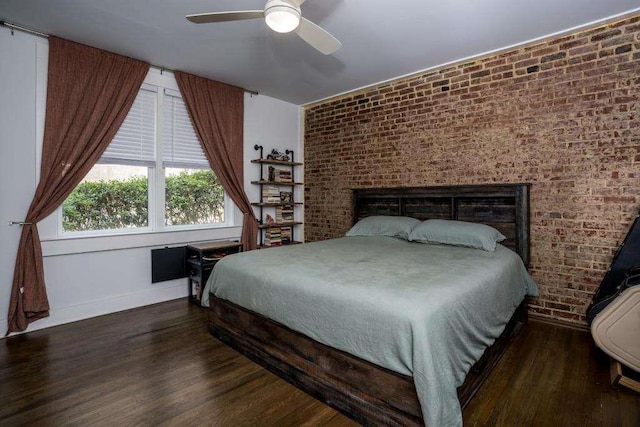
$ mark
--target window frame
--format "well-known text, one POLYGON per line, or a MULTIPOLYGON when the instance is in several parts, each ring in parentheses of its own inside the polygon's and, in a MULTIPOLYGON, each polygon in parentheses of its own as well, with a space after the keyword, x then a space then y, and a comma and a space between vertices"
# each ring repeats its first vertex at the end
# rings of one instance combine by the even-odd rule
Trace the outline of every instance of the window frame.
POLYGON ((56 211, 57 227, 57 237, 60 239, 86 237, 100 237, 120 235, 149 233, 161 231, 159 230, 154 230, 152 225, 153 209, 155 204, 153 200, 155 195, 153 190, 155 186, 155 173, 152 171, 157 168, 148 166, 147 168, 148 192, 148 210, 147 227, 141 227, 124 228, 112 229, 91 230, 77 231, 64 231, 63 226, 63 205, 60 205, 56 211))
MULTIPOLYGON (((148 225, 143 227, 77 231, 64 231, 62 205, 56 209, 56 240, 80 238, 117 236, 143 234, 164 233, 228 228, 235 227, 235 206, 231 201, 225 189, 224 194, 224 221, 215 223, 199 224, 165 225, 166 181, 166 169, 163 163, 163 150, 164 146, 163 123, 164 99, 168 96, 175 96, 179 93, 175 79, 171 73, 171 82, 166 81, 168 77, 160 75, 165 78, 151 78, 151 72, 141 86, 140 90, 152 91, 156 93, 155 130, 155 161, 153 166, 149 165, 147 169, 148 183, 148 225), (167 95, 165 91, 171 91, 172 95, 167 95)), ((128 165, 124 161, 121 165, 128 165)), ((110 164, 119 164, 111 162, 110 164)))

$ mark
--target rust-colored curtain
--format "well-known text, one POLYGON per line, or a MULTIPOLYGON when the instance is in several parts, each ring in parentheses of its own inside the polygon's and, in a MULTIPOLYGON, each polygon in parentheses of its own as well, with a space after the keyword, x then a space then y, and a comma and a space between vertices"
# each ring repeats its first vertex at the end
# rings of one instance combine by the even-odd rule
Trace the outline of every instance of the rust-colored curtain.
POLYGON ((23 227, 16 260, 8 318, 8 333, 26 330, 29 323, 49 315, 49 307, 45 285, 41 245, 36 224, 56 210, 81 181, 101 156, 117 132, 129 111, 149 68, 149 64, 51 36, 49 40, 49 55, 46 112, 40 180, 25 220, 28 224, 23 227))
POLYGON ((255 249, 257 245, 258 224, 250 203, 244 190, 243 165, 243 147, 244 91, 239 88, 181 72, 174 72, 177 82, 194 126, 195 131, 212 168, 223 187, 244 215, 241 240, 244 251, 255 249))

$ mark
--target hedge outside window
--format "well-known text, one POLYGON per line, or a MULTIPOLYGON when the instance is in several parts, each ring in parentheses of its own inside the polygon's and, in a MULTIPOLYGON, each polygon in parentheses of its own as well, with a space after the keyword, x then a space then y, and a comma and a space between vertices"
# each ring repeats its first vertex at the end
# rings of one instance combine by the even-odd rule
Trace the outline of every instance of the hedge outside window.
POLYGON ((178 92, 147 85, 143 85, 130 112, 115 138, 99 161, 62 205, 62 233, 67 234, 107 234, 131 231, 159 231, 187 226, 225 225, 225 193, 213 172, 210 168, 195 134, 184 104, 178 92))
POLYGON ((63 231, 69 232, 134 228, 144 228, 149 226, 149 187, 148 168, 144 167, 124 165, 109 165, 97 164, 63 203, 63 231))

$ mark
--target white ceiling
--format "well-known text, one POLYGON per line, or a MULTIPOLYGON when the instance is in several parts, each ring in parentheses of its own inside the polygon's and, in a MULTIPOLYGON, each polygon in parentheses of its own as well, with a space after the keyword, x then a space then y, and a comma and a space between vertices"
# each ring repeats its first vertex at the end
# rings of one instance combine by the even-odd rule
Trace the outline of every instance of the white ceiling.
POLYGON ((187 22, 185 14, 263 8, 264 0, 0 0, 0 19, 96 47, 138 58, 171 69, 178 69, 249 89, 297 104, 303 104, 410 73, 523 42, 634 10, 640 10, 640 0, 453 0, 437 1, 415 0, 307 0, 302 7, 304 16, 322 26, 343 42, 343 48, 331 56, 322 55, 293 34, 275 34, 260 20, 198 25, 187 22))

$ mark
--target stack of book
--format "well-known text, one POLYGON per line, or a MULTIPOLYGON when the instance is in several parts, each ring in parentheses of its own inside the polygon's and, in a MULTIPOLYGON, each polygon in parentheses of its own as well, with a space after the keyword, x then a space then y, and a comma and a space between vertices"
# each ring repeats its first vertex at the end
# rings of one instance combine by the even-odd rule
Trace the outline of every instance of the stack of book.
POLYGON ((281 230, 281 244, 284 245, 290 244, 292 240, 292 227, 282 227, 281 230))
POLYGON ((282 244, 282 227, 270 227, 266 229, 265 233, 264 246, 278 246, 282 244))
POLYGON ((293 182, 292 171, 289 169, 277 168, 269 165, 268 175, 269 177, 269 181, 276 182, 293 182))
POLYGON ((280 206, 276 207, 276 222, 289 222, 294 220, 294 210, 292 205, 287 205, 283 206, 280 206))
POLYGON ((278 187, 266 185, 262 187, 262 199, 263 203, 280 203, 280 192, 278 187))

